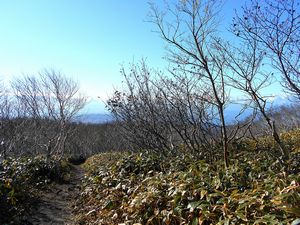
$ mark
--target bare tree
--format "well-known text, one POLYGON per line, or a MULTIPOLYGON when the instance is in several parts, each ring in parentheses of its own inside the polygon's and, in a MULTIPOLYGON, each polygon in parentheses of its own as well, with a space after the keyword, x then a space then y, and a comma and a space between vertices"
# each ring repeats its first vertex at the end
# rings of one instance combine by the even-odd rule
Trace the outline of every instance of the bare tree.
POLYGON ((63 155, 65 147, 65 143, 68 136, 70 130, 68 125, 72 120, 77 113, 86 105, 87 98, 79 93, 79 84, 73 80, 64 76, 59 72, 52 70, 46 70, 40 74, 42 88, 42 92, 41 94, 44 105, 47 109, 48 114, 50 119, 59 122, 59 134, 56 140, 54 147, 55 150, 58 155, 63 155))
MULTIPOLYGON (((284 160, 289 159, 289 152, 283 144, 278 133, 275 122, 271 117, 267 111, 267 99, 263 96, 261 91, 271 79, 275 77, 271 66, 271 71, 267 72, 262 70, 262 65, 265 64, 270 60, 275 69, 279 70, 283 76, 284 86, 299 96, 299 64, 299 55, 294 53, 298 47, 298 43, 294 41, 299 35, 300 18, 296 15, 295 6, 295 1, 279 1, 272 2, 266 1, 262 2, 252 1, 251 7, 245 7, 243 17, 237 16, 234 22, 232 31, 242 40, 242 44, 247 47, 234 48, 235 54, 233 52, 229 53, 231 60, 230 64, 234 71, 239 76, 233 83, 238 84, 238 88, 248 94, 258 109, 265 120, 269 128, 272 132, 272 135, 279 147, 284 160)), ((226 52, 227 47, 222 49, 226 52)), ((270 70, 270 66, 267 68, 270 70)))
MULTIPOLYGON (((289 66, 288 72, 284 76, 291 90, 292 84, 297 85, 297 76, 298 58, 292 58, 289 62, 287 56, 285 64, 275 59, 273 50, 267 50, 266 43, 258 36, 263 29, 256 20, 256 26, 247 27, 248 17, 235 19, 240 23, 234 22, 234 33, 241 38, 241 46, 235 46, 231 43, 225 43, 218 35, 218 14, 222 2, 215 0, 186 0, 171 4, 165 3, 165 11, 158 9, 155 4, 151 5, 150 21, 156 25, 157 31, 166 43, 167 49, 166 57, 170 63, 167 77, 161 73, 157 73, 155 78, 151 80, 149 70, 143 66, 139 68, 133 67, 128 75, 125 70, 122 70, 127 88, 127 92, 117 91, 108 103, 110 110, 128 125, 128 132, 135 130, 143 130, 141 140, 145 142, 152 139, 151 143, 161 144, 156 146, 172 150, 173 146, 183 142, 187 148, 194 152, 207 146, 218 146, 218 142, 222 147, 225 167, 229 166, 229 142, 243 137, 258 113, 266 120, 266 125, 271 132, 280 149, 283 159, 289 159, 289 153, 281 141, 273 119, 270 114, 268 98, 263 93, 263 89, 270 84, 270 80, 276 76, 264 70, 263 62, 272 62, 280 71, 289 66), (235 121, 230 123, 225 118, 226 107, 234 101, 230 96, 231 89, 244 93, 247 98, 245 102, 237 101, 235 103, 242 105, 242 110, 235 115, 235 121), (248 109, 252 109, 253 115, 246 121, 241 121, 241 115, 248 109)), ((287 41, 288 49, 295 48, 295 41, 287 41)), ((285 4, 280 1, 277 5, 278 10, 285 4)), ((280 36, 276 42, 283 41, 280 36)), ((298 32, 292 31, 294 37, 298 32)), ((282 57, 283 52, 276 55, 282 57)), ((283 54, 288 56, 288 51, 283 54)), ((246 9, 245 14, 250 13, 246 9)), ((272 4, 268 2, 270 8, 272 4)), ((280 49, 284 49, 284 45, 280 49)))
POLYGON ((224 57, 227 61, 228 65, 231 69, 232 73, 229 77, 230 81, 229 85, 233 86, 236 89, 241 91, 245 96, 244 100, 248 99, 247 106, 253 108, 254 112, 258 111, 266 123, 268 128, 271 132, 274 139, 278 145, 281 151, 281 154, 285 160, 289 158, 289 153, 281 141, 280 137, 275 125, 275 120, 273 120, 269 112, 270 104, 268 101, 268 96, 263 95, 263 89, 271 85, 273 77, 273 73, 264 69, 263 64, 265 57, 265 52, 259 49, 259 45, 258 40, 250 36, 248 37, 244 36, 240 46, 236 47, 227 45, 223 45, 219 42, 220 49, 225 55, 224 57))
POLYGON ((79 84, 71 79, 64 76, 60 73, 53 70, 46 70, 36 77, 32 76, 24 76, 23 78, 15 79, 12 83, 12 87, 18 103, 22 108, 24 113, 23 113, 22 117, 27 119, 34 127, 30 134, 35 138, 35 144, 37 149, 40 149, 42 145, 46 146, 48 156, 53 155, 62 156, 64 153, 65 144, 69 131, 69 127, 68 125, 74 117, 84 106, 86 102, 86 97, 79 94, 79 84))
POLYGON ((219 130, 217 121, 215 119, 218 114, 207 98, 210 94, 210 90, 206 90, 201 84, 201 79, 193 74, 173 71, 171 70, 172 77, 160 76, 160 78, 155 85, 159 90, 160 96, 159 101, 161 115, 166 122, 178 137, 174 136, 173 140, 177 140, 177 146, 183 143, 191 152, 200 154, 199 157, 204 157, 210 160, 215 157, 212 146, 218 143, 219 130))
POLYGON ((9 121, 12 115, 11 114, 11 102, 6 88, 2 82, 0 84, 0 128, 1 126, 0 133, 0 157, 6 158, 6 154, 8 149, 8 138, 10 137, 9 130, 10 121, 9 121))
POLYGON ((0 124, 1 128, 0 133, 0 139, 2 156, 5 158, 8 154, 15 153, 18 147, 20 149, 19 143, 26 141, 21 133, 25 130, 21 128, 25 126, 24 122, 16 119, 19 115, 21 107, 15 102, 10 89, 1 82, 0 99, 0 124))
POLYGON ((220 1, 212 0, 213 1, 187 0, 185 1, 179 1, 176 5, 172 6, 166 4, 166 12, 162 12, 153 4, 150 16, 150 20, 155 24, 162 38, 167 44, 167 59, 174 65, 174 69, 187 73, 189 72, 200 78, 202 83, 206 85, 206 89, 212 90, 211 95, 206 97, 209 103, 215 108, 218 113, 218 118, 221 130, 221 139, 223 150, 223 156, 226 168, 229 164, 228 155, 228 145, 231 138, 228 133, 225 117, 225 108, 228 101, 228 93, 226 87, 226 65, 223 58, 215 47, 215 44, 219 41, 216 37, 216 29, 218 25, 218 13, 221 6, 220 1))
POLYGON ((125 129, 124 135, 135 148, 150 148, 157 151, 163 152, 164 149, 172 150, 172 145, 170 142, 171 131, 162 118, 161 114, 163 114, 159 108, 158 100, 159 92, 158 88, 153 84, 151 78, 155 73, 148 68, 143 60, 140 65, 132 65, 129 74, 123 67, 121 72, 125 80, 125 86, 122 91, 115 91, 114 95, 108 100, 107 106, 117 120, 121 122, 122 128, 125 129))
MULTIPOLYGON (((172 76, 166 76, 162 72, 149 69, 143 60, 140 64, 131 66, 129 74, 124 68, 121 71, 125 79, 124 85, 122 91, 116 91, 107 104, 108 108, 119 122, 120 132, 123 128, 122 136, 126 138, 134 147, 153 150, 161 152, 172 152, 178 150, 182 145, 194 155, 211 162, 219 157, 219 151, 216 151, 220 145, 222 136, 222 132, 220 128, 220 121, 217 119, 219 114, 218 110, 211 100, 213 95, 212 90, 208 89, 206 83, 202 82, 202 78, 192 73, 185 71, 179 71, 171 69, 169 72, 172 76)), ((234 137, 241 126, 237 126, 228 128, 229 137, 234 137)))
POLYGON ((243 8, 243 14, 237 14, 234 20, 234 33, 241 38, 247 39, 251 38, 256 40, 259 49, 265 52, 272 64, 282 75, 282 86, 293 93, 300 98, 300 57, 299 53, 300 47, 300 17, 299 6, 300 2, 297 0, 264 0, 262 1, 252 0, 251 3, 243 8))

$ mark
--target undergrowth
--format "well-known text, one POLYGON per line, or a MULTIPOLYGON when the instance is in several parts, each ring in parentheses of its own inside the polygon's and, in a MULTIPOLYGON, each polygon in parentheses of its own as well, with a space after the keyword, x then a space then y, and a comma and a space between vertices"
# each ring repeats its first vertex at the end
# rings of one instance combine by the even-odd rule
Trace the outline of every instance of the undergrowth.
POLYGON ((50 185, 51 182, 65 182, 69 169, 69 165, 63 161, 56 161, 52 160, 46 163, 46 160, 42 157, 38 156, 33 158, 31 157, 9 158, 1 163, 0 168, 0 224, 20 224, 23 216, 31 207, 34 201, 36 193, 40 190, 43 190, 50 185))
POLYGON ((284 167, 269 151, 275 151, 276 147, 269 138, 262 138, 255 142, 247 140, 240 144, 240 148, 230 162, 231 166, 225 171, 223 161, 217 161, 211 165, 187 153, 181 152, 164 156, 144 151, 140 153, 103 153, 89 158, 84 165, 89 174, 85 180, 81 197, 77 202, 76 219, 77 224, 146 224, 150 225, 171 224, 220 224, 298 224, 300 216, 300 179, 299 175, 300 161, 299 145, 300 141, 299 131, 283 134, 283 138, 291 150, 291 159, 287 163, 288 167, 284 167))

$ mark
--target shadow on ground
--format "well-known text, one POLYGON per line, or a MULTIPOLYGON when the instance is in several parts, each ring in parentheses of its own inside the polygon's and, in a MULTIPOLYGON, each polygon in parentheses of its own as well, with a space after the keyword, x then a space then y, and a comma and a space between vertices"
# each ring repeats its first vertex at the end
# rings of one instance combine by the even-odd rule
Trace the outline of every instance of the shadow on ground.
POLYGON ((84 176, 84 170, 80 166, 76 165, 71 165, 71 172, 70 183, 60 184, 55 183, 52 187, 44 191, 39 194, 38 199, 34 208, 24 223, 24 224, 29 225, 73 225, 72 219, 72 206, 77 196, 79 195, 81 183, 84 176))

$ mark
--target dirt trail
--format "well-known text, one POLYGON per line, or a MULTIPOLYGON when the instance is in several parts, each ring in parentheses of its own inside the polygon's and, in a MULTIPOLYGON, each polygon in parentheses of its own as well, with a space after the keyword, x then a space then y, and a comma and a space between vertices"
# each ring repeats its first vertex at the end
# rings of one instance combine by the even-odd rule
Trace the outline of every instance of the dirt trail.
POLYGON ((70 183, 64 184, 54 184, 52 188, 44 192, 40 197, 38 204, 30 217, 26 222, 31 225, 71 225, 73 224, 70 218, 72 214, 72 204, 75 200, 77 195, 79 194, 81 182, 84 175, 83 169, 78 166, 73 165, 71 171, 71 176, 70 183))

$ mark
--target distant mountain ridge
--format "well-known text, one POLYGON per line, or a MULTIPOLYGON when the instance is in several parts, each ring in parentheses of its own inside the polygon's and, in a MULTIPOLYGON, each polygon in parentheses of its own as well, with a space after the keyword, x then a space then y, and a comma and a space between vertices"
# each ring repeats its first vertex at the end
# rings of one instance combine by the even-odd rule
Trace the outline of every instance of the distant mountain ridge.
POLYGON ((102 113, 88 113, 86 114, 82 114, 78 116, 74 119, 74 122, 80 123, 95 124, 100 124, 112 122, 114 120, 112 116, 113 115, 102 113))
MULTIPOLYGON (((100 124, 112 122, 114 119, 112 115, 108 113, 86 113, 78 116, 74 119, 74 122, 92 124, 100 124)), ((225 113, 226 121, 230 123, 235 121, 235 116, 239 114, 240 110, 242 109, 242 105, 235 104, 231 104, 226 108, 225 113)), ((282 105, 287 105, 296 100, 292 99, 289 99, 285 97, 279 96, 269 101, 267 108, 270 108, 271 104, 274 108, 281 106, 282 105)), ((243 119, 251 114, 251 109, 247 109, 239 118, 239 119, 243 119)))

